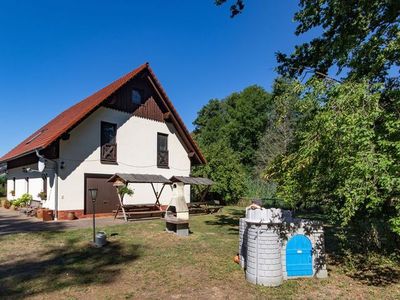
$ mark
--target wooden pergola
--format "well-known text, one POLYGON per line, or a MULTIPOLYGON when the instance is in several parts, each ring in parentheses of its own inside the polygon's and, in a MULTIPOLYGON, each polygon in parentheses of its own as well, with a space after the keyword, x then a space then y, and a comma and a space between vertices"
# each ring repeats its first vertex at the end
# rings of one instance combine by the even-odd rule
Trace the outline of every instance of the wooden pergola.
POLYGON ((201 193, 200 189, 199 192, 201 195, 200 201, 203 202, 212 184, 213 186, 213 181, 207 178, 200 177, 180 176, 173 176, 169 179, 172 183, 176 182, 180 182, 186 185, 202 186, 206 186, 206 187, 201 193))
POLYGON ((160 206, 159 200, 162 193, 164 189, 165 185, 170 185, 172 182, 163 176, 162 175, 146 174, 135 174, 117 173, 111 177, 107 182, 113 182, 117 189, 119 200, 119 205, 115 214, 115 219, 121 209, 125 221, 127 221, 127 214, 146 214, 162 213, 162 211, 160 210, 154 212, 150 211, 141 211, 129 212, 129 210, 133 209, 133 205, 124 205, 123 200, 118 192, 118 187, 122 186, 126 186, 130 183, 145 183, 150 184, 154 193, 156 200, 154 205, 158 207, 160 206), (157 191, 154 186, 155 183, 162 183, 161 191, 157 191))
MULTIPOLYGON (((149 215, 153 216, 158 215, 162 216, 163 212, 160 208, 160 202, 159 200, 166 185, 172 185, 173 183, 180 182, 185 185, 206 186, 206 187, 201 193, 201 201, 203 201, 213 183, 210 179, 200 177, 180 176, 173 176, 169 179, 168 179, 161 175, 151 174, 139 174, 115 173, 107 182, 113 182, 116 187, 119 200, 119 204, 114 217, 115 219, 121 211, 123 214, 124 220, 127 221, 128 215, 149 215), (122 186, 126 186, 130 183, 142 183, 151 185, 156 201, 153 207, 157 207, 157 210, 151 209, 145 205, 128 205, 124 204, 120 194, 118 192, 118 188, 122 186), (158 192, 154 186, 155 183, 163 184, 161 188, 158 192)), ((193 209, 199 209, 201 205, 205 205, 205 202, 197 202, 193 204, 193 209)))

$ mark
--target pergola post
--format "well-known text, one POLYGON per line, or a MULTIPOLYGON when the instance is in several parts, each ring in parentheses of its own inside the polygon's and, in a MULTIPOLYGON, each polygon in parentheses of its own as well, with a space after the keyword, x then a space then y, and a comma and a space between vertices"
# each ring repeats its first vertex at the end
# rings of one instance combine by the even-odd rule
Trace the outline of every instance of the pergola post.
POLYGON ((116 180, 113 185, 114 186, 116 187, 118 197, 119 201, 119 205, 117 209, 116 213, 114 217, 115 220, 119 212, 120 207, 121 209, 122 210, 125 222, 127 222, 127 218, 123 203, 123 199, 121 196, 120 191, 119 193, 119 188, 123 186, 127 186, 127 183, 125 183, 120 180, 116 180))

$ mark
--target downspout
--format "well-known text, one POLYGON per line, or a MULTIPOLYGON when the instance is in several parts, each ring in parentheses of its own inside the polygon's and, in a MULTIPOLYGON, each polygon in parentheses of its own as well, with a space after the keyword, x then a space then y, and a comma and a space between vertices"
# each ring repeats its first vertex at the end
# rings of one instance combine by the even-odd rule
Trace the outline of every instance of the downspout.
POLYGON ((46 158, 42 155, 40 154, 38 150, 36 150, 36 154, 38 158, 41 158, 50 161, 54 164, 53 168, 54 172, 54 182, 55 200, 55 205, 54 203, 55 209, 55 215, 54 219, 57 220, 58 220, 58 162, 54 160, 46 158))

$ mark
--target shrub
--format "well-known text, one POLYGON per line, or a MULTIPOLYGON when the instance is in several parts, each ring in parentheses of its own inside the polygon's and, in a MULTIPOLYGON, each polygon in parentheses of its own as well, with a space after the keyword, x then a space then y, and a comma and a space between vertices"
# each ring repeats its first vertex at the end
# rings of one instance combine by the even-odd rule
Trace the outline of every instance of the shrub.
POLYGON ((24 193, 21 197, 16 200, 12 201, 12 204, 17 207, 25 206, 31 202, 33 198, 32 197, 30 194, 24 193))
POLYGON ((42 200, 46 200, 47 198, 47 194, 46 193, 42 191, 43 192, 40 192, 37 196, 42 200))
POLYGON ((121 198, 122 201, 125 195, 132 196, 134 193, 134 191, 130 188, 127 186, 122 186, 118 188, 118 192, 121 198))

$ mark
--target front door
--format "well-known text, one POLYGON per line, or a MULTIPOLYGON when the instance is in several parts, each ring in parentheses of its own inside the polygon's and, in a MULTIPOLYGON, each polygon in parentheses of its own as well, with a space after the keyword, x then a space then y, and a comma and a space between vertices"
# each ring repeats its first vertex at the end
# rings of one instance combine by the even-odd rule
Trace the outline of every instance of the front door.
POLYGON ((312 264, 312 245, 310 240, 306 236, 302 235, 295 235, 288 241, 286 249, 286 267, 288 276, 308 276, 313 275, 312 264))
POLYGON ((89 190, 94 188, 98 189, 96 202, 95 203, 95 209, 96 213, 111 213, 112 211, 117 209, 119 202, 118 196, 115 188, 112 183, 106 181, 113 175, 99 174, 85 174, 85 214, 93 214, 93 205, 91 197, 89 190))

